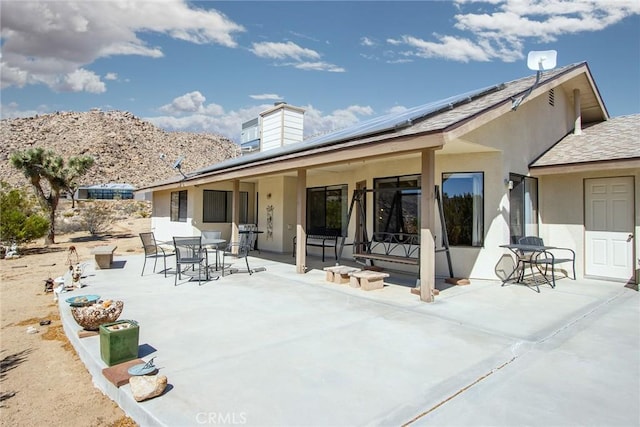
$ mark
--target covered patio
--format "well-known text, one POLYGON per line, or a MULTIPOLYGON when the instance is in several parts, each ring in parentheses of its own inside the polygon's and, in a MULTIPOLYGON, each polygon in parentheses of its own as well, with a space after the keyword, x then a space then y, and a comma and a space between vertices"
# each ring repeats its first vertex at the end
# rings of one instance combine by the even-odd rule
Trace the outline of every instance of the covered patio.
POLYGON ((173 274, 146 274, 140 278, 143 255, 115 256, 114 269, 100 270, 88 269, 84 288, 62 295, 59 304, 64 330, 93 377, 94 383, 140 425, 191 425, 214 424, 279 425, 402 425, 409 423, 447 425, 543 425, 578 424, 635 425, 640 421, 637 409, 640 369, 637 362, 640 316, 639 294, 617 282, 559 280, 556 289, 545 287, 539 295, 524 286, 501 287, 498 281, 473 281, 471 285, 444 289, 432 304, 424 304, 403 285, 389 285, 371 292, 325 282, 324 271, 312 269, 306 274, 297 274, 295 265, 268 259, 253 252, 249 263, 260 272, 232 274, 203 284, 184 282, 175 287, 173 274), (169 386, 162 396, 137 404, 127 384, 117 388, 102 375, 99 336, 81 338, 65 298, 95 293, 105 299, 124 300, 122 319, 134 319, 140 324, 139 357, 148 360, 153 356, 161 374, 168 377, 169 386))

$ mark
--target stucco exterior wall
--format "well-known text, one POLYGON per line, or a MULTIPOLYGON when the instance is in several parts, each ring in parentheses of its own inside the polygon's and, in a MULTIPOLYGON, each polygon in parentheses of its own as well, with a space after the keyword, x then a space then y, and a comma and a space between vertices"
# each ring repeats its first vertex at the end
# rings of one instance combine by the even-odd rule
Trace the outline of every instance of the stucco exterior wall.
POLYGON ((549 246, 568 247, 576 251, 576 275, 580 278, 584 277, 585 267, 584 250, 585 246, 584 209, 584 179, 634 176, 635 196, 635 241, 636 283, 638 279, 638 259, 640 252, 640 207, 640 169, 621 169, 554 175, 547 175, 539 177, 540 235, 549 246))
MULTIPOLYGON (((187 217, 186 222, 170 221, 170 212, 171 190, 153 192, 152 207, 152 227, 157 241, 170 241, 173 236, 191 236, 200 235, 201 231, 221 231, 221 238, 229 241, 231 237, 231 223, 206 223, 202 222, 203 214, 203 190, 233 191, 233 186, 231 182, 186 187, 179 190, 187 190, 187 217)), ((248 222, 252 224, 255 220, 255 186, 251 183, 241 183, 240 191, 248 192, 248 222)))
POLYGON ((284 176, 262 178, 257 186, 259 195, 258 204, 257 223, 259 230, 265 233, 258 235, 259 246, 260 250, 276 252, 283 252, 284 228, 285 220, 284 213, 286 209, 292 209, 295 211, 295 198, 293 202, 293 208, 291 200, 285 200, 284 185, 284 176), (272 223, 273 227, 271 237, 267 232, 267 206, 273 206, 273 216, 272 223))

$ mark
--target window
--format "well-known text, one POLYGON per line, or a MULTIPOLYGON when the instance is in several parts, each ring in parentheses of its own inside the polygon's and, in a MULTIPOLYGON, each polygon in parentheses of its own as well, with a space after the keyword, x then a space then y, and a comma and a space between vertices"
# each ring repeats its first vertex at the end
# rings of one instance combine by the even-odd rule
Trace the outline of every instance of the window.
POLYGON ((183 191, 171 192, 170 215, 170 220, 180 222, 186 222, 187 218, 187 190, 181 190, 183 191))
POLYGON ((520 238, 526 236, 538 236, 538 202, 537 179, 517 174, 510 174, 510 189, 509 193, 510 207, 509 219, 510 229, 511 243, 517 243, 520 238))
POLYGON ((346 236, 347 230, 347 184, 331 186, 307 188, 307 232, 311 234, 316 230, 337 232, 339 236, 346 236))
MULTIPOLYGON (((233 192, 229 191, 207 190, 203 190, 203 223, 228 223, 232 222, 233 192)), ((248 223, 248 192, 240 192, 240 210, 239 219, 240 223, 248 223)))
POLYGON ((406 233, 413 234, 418 234, 420 226, 420 175, 408 175, 404 176, 390 177, 374 179, 374 210, 375 214, 374 223, 374 232, 406 233))
POLYGON ((442 173, 442 196, 443 208, 448 238, 450 246, 482 246, 484 233, 483 190, 483 172, 477 172, 462 173, 442 173))

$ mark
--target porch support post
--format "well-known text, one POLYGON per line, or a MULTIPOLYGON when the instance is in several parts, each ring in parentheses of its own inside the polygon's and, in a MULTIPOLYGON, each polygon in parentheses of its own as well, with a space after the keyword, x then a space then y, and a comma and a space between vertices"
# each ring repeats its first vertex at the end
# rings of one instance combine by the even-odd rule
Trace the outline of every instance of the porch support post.
POLYGON ((306 191, 306 169, 298 169, 297 174, 297 214, 296 237, 296 272, 302 274, 306 273, 306 191))
POLYGON ((420 255, 420 299, 425 302, 434 302, 435 274, 435 240, 433 232, 435 225, 435 151, 430 149, 422 150, 421 157, 421 204, 420 208, 421 214, 420 255))
MULTIPOLYGON (((232 215, 231 234, 231 238, 230 242, 240 242, 239 235, 239 229, 240 207, 240 181, 236 179, 232 181, 233 186, 232 189, 232 215)), ((234 246, 232 249, 233 253, 237 253, 238 247, 234 246)))

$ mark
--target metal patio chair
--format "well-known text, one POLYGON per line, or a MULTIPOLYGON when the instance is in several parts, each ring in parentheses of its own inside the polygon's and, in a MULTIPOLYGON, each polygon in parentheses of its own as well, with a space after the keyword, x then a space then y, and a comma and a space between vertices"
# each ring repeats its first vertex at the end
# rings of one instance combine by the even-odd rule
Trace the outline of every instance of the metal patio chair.
POLYGON ((158 245, 153 232, 147 232, 145 233, 139 233, 143 246, 145 255, 141 277, 144 273, 146 263, 147 258, 154 258, 154 263, 153 272, 155 273, 158 258, 162 258, 164 265, 164 276, 167 277, 167 270, 166 259, 169 257, 174 256, 173 252, 158 245))
POLYGON ((201 236, 190 236, 188 237, 173 237, 176 257, 176 273, 174 285, 176 287, 178 279, 182 279, 182 274, 189 270, 195 272, 196 266, 198 270, 198 284, 201 286, 203 269, 205 280, 208 280, 208 266, 206 249, 202 247, 201 236))
MULTIPOLYGON (((519 244, 543 248, 542 250, 532 252, 526 251, 522 251, 521 263, 530 265, 533 274, 534 265, 543 275, 547 279, 548 270, 551 269, 551 278, 550 285, 555 288, 555 271, 556 265, 563 263, 571 262, 573 274, 572 280, 576 280, 575 261, 575 251, 569 248, 557 247, 549 247, 545 246, 543 239, 537 236, 526 236, 518 239, 519 244), (563 251, 563 254, 570 254, 562 258, 557 256, 553 252, 563 251)), ((524 267, 521 273, 521 279, 524 274, 524 267)))
MULTIPOLYGON (((240 234, 240 242, 232 242, 227 245, 223 252, 222 269, 222 276, 224 277, 225 273, 225 269, 227 269, 225 261, 228 256, 236 260, 244 258, 247 268, 247 272, 251 275, 253 272, 249 265, 248 258, 249 253, 251 249, 252 239, 250 234, 240 234)), ((233 270, 229 265, 229 272, 233 272, 234 268, 233 270)))

